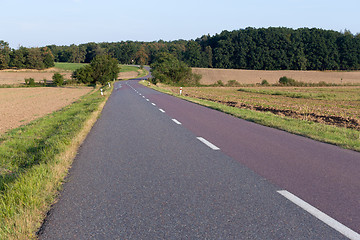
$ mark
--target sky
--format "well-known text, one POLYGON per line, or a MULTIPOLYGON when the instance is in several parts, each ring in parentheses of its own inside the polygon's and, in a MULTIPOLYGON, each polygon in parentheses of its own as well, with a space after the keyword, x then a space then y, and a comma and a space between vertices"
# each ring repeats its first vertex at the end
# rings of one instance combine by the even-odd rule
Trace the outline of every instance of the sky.
POLYGON ((295 29, 305 27, 341 31, 348 30, 355 34, 360 33, 360 16, 358 12, 360 5, 360 0, 271 0, 183 0, 179 1, 161 0, 146 1, 142 0, 130 1, 114 0, 5 0, 0 0, 0 39, 9 43, 11 48, 26 47, 40 47, 53 44, 58 45, 67 45, 94 42, 145 41, 155 41, 162 40, 166 41, 182 39, 188 40, 197 38, 207 34, 214 35, 225 30, 230 31, 242 29, 248 27, 260 28, 275 27, 287 27, 295 29))

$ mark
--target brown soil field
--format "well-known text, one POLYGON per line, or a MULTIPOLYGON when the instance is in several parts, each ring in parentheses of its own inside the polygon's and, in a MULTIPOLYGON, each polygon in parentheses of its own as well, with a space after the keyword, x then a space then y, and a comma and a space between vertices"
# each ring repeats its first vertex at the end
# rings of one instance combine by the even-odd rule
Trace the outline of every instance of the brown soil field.
POLYGON ((90 92, 93 88, 85 87, 79 87, 49 88, 36 87, 38 88, 0 88, 0 135, 10 129, 15 128, 28 123, 31 121, 46 115, 54 111, 59 110, 75 101, 85 94, 90 92))
POLYGON ((55 72, 59 72, 59 73, 63 74, 65 79, 71 79, 71 76, 72 72, 70 71, 65 71, 54 68, 49 68, 51 69, 41 70, 32 70, 28 69, 20 70, 12 70, 10 69, 0 70, 0 85, 9 84, 24 84, 25 82, 25 78, 34 78, 36 82, 39 82, 45 79, 48 81, 52 81, 52 77, 55 72))
POLYGON ((119 79, 125 79, 136 78, 138 76, 138 72, 134 71, 129 71, 131 72, 123 72, 119 73, 118 78, 119 79))
POLYGON ((220 80, 225 84, 230 80, 235 80, 242 84, 255 84, 260 83, 264 80, 266 80, 271 84, 278 83, 280 77, 286 76, 300 82, 315 83, 323 81, 327 83, 342 84, 360 84, 360 71, 347 72, 335 71, 300 71, 284 70, 278 71, 256 70, 246 70, 224 69, 193 68, 193 72, 202 75, 202 79, 200 81, 201 84, 208 85, 213 84, 220 80))

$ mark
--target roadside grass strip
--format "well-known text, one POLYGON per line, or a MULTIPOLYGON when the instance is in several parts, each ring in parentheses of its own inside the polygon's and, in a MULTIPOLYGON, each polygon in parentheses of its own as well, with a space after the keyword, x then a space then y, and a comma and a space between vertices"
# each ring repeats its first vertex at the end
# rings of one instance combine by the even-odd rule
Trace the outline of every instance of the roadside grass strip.
POLYGON ((289 192, 285 190, 277 191, 277 192, 289 200, 309 213, 328 225, 345 236, 352 240, 360 240, 360 234, 359 234, 342 224, 316 208, 301 199, 289 192))
POLYGON ((91 93, 84 96, 79 100, 61 110, 34 121, 27 125, 20 127, 0 136, 0 239, 36 239, 36 232, 40 227, 47 212, 56 199, 65 177, 79 146, 95 122, 112 89, 105 87, 105 97, 101 96, 98 88, 91 93))
MULTIPOLYGON (((253 110, 236 108, 219 103, 181 95, 172 93, 172 92, 153 85, 149 86, 158 91, 192 102, 232 115, 239 118, 252 122, 266 126, 286 131, 295 134, 307 137, 319 141, 336 145, 346 149, 354 150, 360 152, 360 131, 355 129, 333 126, 300 119, 294 119, 289 117, 276 115, 270 112, 260 112, 253 110)), ((145 86, 149 85, 145 81, 139 82, 145 86)))

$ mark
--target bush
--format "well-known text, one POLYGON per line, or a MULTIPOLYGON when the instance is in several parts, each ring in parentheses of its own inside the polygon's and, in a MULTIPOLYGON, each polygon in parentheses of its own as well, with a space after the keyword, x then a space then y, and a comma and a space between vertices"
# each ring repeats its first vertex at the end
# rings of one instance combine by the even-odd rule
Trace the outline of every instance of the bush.
POLYGON ((264 86, 269 86, 270 85, 267 80, 263 79, 265 80, 262 80, 261 85, 264 86))
POLYGON ((80 83, 90 84, 94 84, 98 82, 103 85, 104 85, 113 80, 117 79, 118 75, 120 71, 117 60, 107 55, 99 55, 94 58, 89 65, 83 67, 74 71, 71 78, 75 79, 80 83))
POLYGON ((29 86, 35 86, 35 82, 34 78, 25 78, 25 84, 29 86))
POLYGON ((279 84, 289 86, 294 86, 296 85, 296 81, 294 79, 286 77, 287 76, 284 76, 279 79, 279 84))
POLYGON ((229 80, 226 85, 226 86, 231 87, 236 87, 241 86, 241 84, 235 80, 229 80))
POLYGON ((217 86, 221 86, 222 87, 226 85, 221 81, 223 80, 218 80, 216 84, 217 86))
POLYGON ((192 73, 192 69, 185 63, 176 58, 175 56, 169 53, 162 52, 157 55, 154 62, 151 65, 152 71, 152 75, 155 80, 162 83, 176 85, 187 86, 191 86, 198 85, 202 75, 194 74, 192 73))
POLYGON ((92 78, 93 71, 91 66, 90 65, 86 65, 86 66, 80 68, 76 70, 72 73, 72 78, 77 80, 80 83, 88 84, 93 83, 95 83, 93 77, 92 78))
POLYGON ((62 75, 59 73, 54 73, 53 77, 52 75, 53 83, 58 86, 62 86, 64 83, 64 79, 63 75, 62 75))

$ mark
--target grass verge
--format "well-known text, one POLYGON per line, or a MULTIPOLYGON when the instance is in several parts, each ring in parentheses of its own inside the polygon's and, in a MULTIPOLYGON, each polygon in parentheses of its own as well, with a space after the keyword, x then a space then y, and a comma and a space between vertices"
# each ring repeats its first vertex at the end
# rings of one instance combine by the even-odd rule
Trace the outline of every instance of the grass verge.
MULTIPOLYGON (((331 126, 314 122, 280 116, 267 112, 259 112, 251 110, 227 106, 220 103, 184 96, 180 96, 160 87, 150 84, 151 88, 164 93, 171 95, 223 112, 234 116, 240 118, 263 125, 282 130, 299 135, 311 138, 311 139, 336 145, 346 149, 354 150, 360 152, 360 132, 354 129, 331 126)), ((148 82, 144 81, 140 81, 144 86, 148 86, 148 82)))
POLYGON ((76 154, 78 148, 97 119, 112 89, 108 88, 105 92, 105 97, 101 97, 99 89, 95 90, 71 105, 22 127, 13 130, 1 136, 0 142, 0 239, 35 239, 37 231, 51 206, 56 199, 58 192, 76 154))

